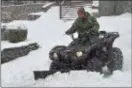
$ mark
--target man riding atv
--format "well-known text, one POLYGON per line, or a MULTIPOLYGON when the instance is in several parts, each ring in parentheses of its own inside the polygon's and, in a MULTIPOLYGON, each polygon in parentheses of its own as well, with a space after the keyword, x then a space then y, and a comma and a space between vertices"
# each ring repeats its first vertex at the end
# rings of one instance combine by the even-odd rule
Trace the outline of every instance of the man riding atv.
POLYGON ((87 40, 86 36, 93 37, 88 34, 90 33, 94 33, 93 34, 98 32, 99 28, 100 27, 98 22, 97 22, 96 18, 90 15, 90 13, 86 12, 84 8, 82 7, 77 10, 78 17, 72 25, 72 27, 68 30, 66 32, 67 35, 70 35, 76 32, 78 33, 78 41, 76 42, 84 43, 88 41, 88 38, 87 40))
POLYGON ((78 13, 78 17, 73 24, 71 28, 67 31, 66 32, 67 35, 73 35, 73 33, 77 32, 78 34, 78 38, 75 39, 73 36, 73 41, 68 45, 67 46, 63 45, 58 45, 52 48, 49 53, 49 57, 52 62, 48 71, 34 71, 34 75, 35 79, 42 78, 46 78, 46 77, 55 73, 59 71, 62 73, 64 72, 68 72, 76 70, 81 70, 94 71, 99 72, 105 74, 110 74, 110 75, 116 70, 122 70, 123 64, 123 55, 121 50, 120 49, 120 48, 113 46, 115 39, 119 37, 119 33, 118 32, 114 32, 98 31, 99 29, 99 25, 95 17, 91 16, 88 12, 85 12, 84 8, 79 8, 77 12, 78 13), (106 68, 108 69, 104 71, 104 68, 106 68))

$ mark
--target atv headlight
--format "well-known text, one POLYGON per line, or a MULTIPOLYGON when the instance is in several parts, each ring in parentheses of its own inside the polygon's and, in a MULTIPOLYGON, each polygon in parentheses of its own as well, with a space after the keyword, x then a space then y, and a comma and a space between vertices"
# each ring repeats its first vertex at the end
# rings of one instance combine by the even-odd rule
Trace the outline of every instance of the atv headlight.
POLYGON ((58 58, 58 54, 57 53, 53 53, 53 56, 56 60, 58 58))
POLYGON ((73 36, 76 40, 78 37, 78 33, 76 31, 73 35, 73 36))
POLYGON ((82 51, 78 51, 77 53, 76 51, 76 56, 79 57, 83 55, 83 52, 82 51))
POLYGON ((104 38, 104 36, 105 35, 101 34, 100 33, 99 38, 104 38))

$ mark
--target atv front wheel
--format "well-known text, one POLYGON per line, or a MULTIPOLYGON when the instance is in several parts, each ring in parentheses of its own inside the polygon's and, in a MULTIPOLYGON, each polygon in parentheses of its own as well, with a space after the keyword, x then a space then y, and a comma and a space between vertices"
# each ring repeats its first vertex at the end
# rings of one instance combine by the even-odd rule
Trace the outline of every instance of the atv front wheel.
POLYGON ((49 53, 49 57, 51 60, 55 60, 56 59, 53 54, 56 53, 58 57, 60 53, 61 52, 66 49, 66 46, 55 46, 49 53))
POLYGON ((112 54, 111 59, 112 60, 108 65, 109 70, 113 72, 115 70, 122 70, 123 64, 123 56, 122 52, 119 48, 115 47, 112 49, 112 53, 111 56, 112 54))

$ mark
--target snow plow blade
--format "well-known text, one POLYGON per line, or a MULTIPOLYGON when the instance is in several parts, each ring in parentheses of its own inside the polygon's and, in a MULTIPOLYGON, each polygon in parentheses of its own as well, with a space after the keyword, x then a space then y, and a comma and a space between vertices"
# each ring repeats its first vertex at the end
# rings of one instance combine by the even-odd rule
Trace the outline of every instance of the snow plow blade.
MULTIPOLYGON (((35 81, 36 80, 41 79, 45 79, 45 78, 54 74, 57 72, 66 73, 70 73, 70 71, 35 71, 33 72, 34 76, 35 81)), ((108 71, 104 72, 100 72, 100 74, 103 74, 103 77, 108 77, 112 75, 112 73, 108 71)), ((74 71, 87 71, 85 70, 71 70, 74 71)), ((89 72, 88 70, 87 72, 89 72)))
POLYGON ((55 71, 35 71, 33 72, 34 76, 34 79, 37 80, 41 78, 45 79, 46 77, 54 74, 55 73, 57 72, 55 71))
MULTIPOLYGON (((36 80, 41 79, 45 79, 45 78, 54 74, 57 72, 66 73, 70 73, 71 70, 60 70, 62 71, 33 71, 35 81, 36 80)), ((83 71, 81 70, 72 70, 73 71, 83 71)))

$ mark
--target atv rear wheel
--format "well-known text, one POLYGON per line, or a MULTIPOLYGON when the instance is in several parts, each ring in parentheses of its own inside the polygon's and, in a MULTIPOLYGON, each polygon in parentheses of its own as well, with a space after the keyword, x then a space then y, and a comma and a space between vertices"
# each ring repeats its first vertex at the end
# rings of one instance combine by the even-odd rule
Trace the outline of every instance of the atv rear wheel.
POLYGON ((112 49, 112 53, 111 56, 112 54, 111 59, 112 61, 107 65, 109 70, 112 72, 115 70, 122 70, 123 64, 123 56, 122 52, 119 48, 115 47, 112 49))

